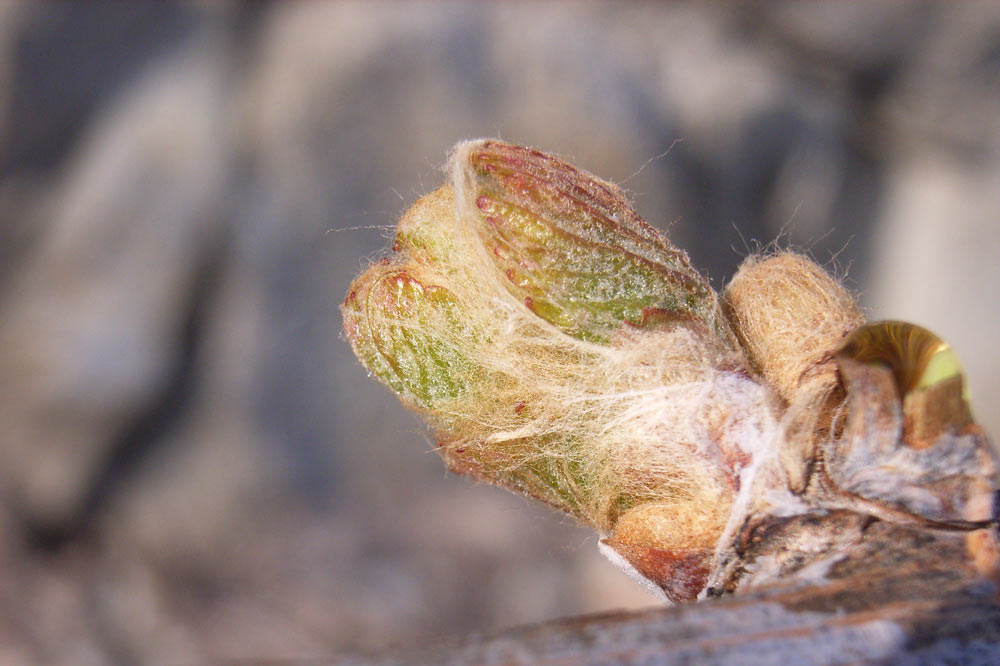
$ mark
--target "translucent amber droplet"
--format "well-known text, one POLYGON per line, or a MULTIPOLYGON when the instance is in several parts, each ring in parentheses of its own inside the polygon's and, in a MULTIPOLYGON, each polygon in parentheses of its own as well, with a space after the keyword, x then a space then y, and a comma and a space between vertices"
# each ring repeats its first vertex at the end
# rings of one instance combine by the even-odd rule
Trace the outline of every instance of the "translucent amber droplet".
MULTIPOLYGON (((934 446, 944 437, 961 434, 973 423, 963 371, 955 353, 949 345, 931 332, 917 325, 896 321, 885 321, 862 326, 850 335, 836 354, 841 361, 841 371, 845 373, 844 361, 849 360, 867 365, 883 366, 892 372, 901 406, 903 421, 903 442, 913 448, 922 449, 934 446)), ((849 393, 853 388, 852 383, 857 381, 855 372, 847 372, 844 376, 849 393)))
POLYGON ((942 346, 932 354, 916 386, 918 389, 935 385, 957 376, 963 378, 963 397, 968 398, 967 390, 964 386, 964 378, 961 366, 957 356, 948 344, 942 342, 942 346))
POLYGON ((958 378, 963 384, 963 398, 968 399, 962 368, 951 346, 929 330, 914 324, 900 321, 882 321, 861 326, 846 338, 836 355, 871 364, 881 364, 891 368, 902 398, 914 390, 927 388, 958 378))

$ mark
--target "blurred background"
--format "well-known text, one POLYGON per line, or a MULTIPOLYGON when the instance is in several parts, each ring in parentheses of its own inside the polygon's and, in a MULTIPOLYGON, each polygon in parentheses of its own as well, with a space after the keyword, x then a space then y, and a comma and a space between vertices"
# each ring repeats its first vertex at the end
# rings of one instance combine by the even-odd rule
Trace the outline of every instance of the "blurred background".
POLYGON ((746 254, 772 242, 805 249, 856 289, 872 318, 901 318, 923 324, 953 343, 966 365, 978 418, 1000 433, 1000 5, 842 2, 735 4, 114 3, 7 2, 0 6, 0 664, 184 664, 228 659, 317 657, 654 602, 597 554, 595 535, 524 499, 447 475, 419 423, 361 369, 342 336, 338 307, 352 277, 387 246, 395 220, 420 194, 439 186, 449 146, 465 137, 494 136, 551 151, 628 188, 645 218, 664 230, 720 288, 746 254))

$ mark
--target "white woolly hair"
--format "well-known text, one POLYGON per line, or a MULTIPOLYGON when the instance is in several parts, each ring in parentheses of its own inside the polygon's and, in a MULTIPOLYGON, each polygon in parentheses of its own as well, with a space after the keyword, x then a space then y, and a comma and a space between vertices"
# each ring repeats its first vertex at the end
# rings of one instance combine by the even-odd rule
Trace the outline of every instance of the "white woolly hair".
POLYGON ((534 496, 567 511, 618 540, 649 547, 681 550, 714 548, 747 488, 748 473, 773 451, 777 427, 773 394, 746 369, 740 352, 711 326, 677 325, 638 329, 624 324, 605 345, 574 338, 533 313, 513 292, 477 228, 484 223, 476 206, 477 184, 468 156, 481 142, 459 143, 450 160, 451 183, 419 200, 399 223, 400 252, 391 262, 374 265, 351 287, 364 301, 378 284, 404 273, 424 286, 446 288, 456 305, 447 314, 425 309, 417 316, 361 306, 360 314, 344 312, 353 345, 363 359, 387 332, 414 345, 430 339, 439 351, 437 367, 408 367, 409 373, 451 372, 462 389, 430 400, 402 390, 402 398, 423 412, 439 437, 442 454, 452 468, 534 496))

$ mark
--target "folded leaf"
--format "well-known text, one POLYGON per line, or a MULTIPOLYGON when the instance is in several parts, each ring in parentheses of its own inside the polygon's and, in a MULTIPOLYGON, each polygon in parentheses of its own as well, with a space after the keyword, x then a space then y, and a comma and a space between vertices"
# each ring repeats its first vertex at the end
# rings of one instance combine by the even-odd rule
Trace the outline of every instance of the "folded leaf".
POLYGON ((478 219, 476 228, 498 268, 507 276, 509 290, 536 314, 576 338, 603 343, 624 322, 641 325, 645 309, 658 309, 705 322, 712 329, 725 329, 718 317, 717 298, 705 279, 691 267, 686 254, 640 218, 619 188, 540 152, 494 141, 472 144, 456 156, 470 172, 471 191, 467 197, 474 202, 478 219))

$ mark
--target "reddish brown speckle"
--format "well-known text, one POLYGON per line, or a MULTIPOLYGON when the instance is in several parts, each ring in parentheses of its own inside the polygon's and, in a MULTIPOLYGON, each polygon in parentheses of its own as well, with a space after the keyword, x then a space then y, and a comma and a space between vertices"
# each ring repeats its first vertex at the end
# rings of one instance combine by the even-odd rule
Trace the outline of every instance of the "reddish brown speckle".
MULTIPOLYGON (((508 154, 503 156, 501 158, 504 163, 514 168, 518 168, 519 169, 524 168, 524 161, 520 157, 513 155, 508 154)), ((519 152, 524 152, 523 150, 519 152)))
POLYGON ((518 401, 514 406, 514 410, 515 414, 519 414, 524 410, 526 406, 525 402, 521 401, 518 401))
POLYGON ((399 239, 395 240, 392 246, 392 251, 394 252, 398 252, 401 250, 402 246, 399 240, 397 240, 399 239))
POLYGON ((504 179, 504 185, 509 189, 514 190, 521 191, 525 189, 525 182, 521 177, 517 176, 509 176, 504 179))
POLYGON ((479 209, 485 211, 490 205, 490 200, 486 195, 482 195, 476 198, 476 204, 479 209))
POLYGON ((378 263, 383 266, 387 266, 390 264, 390 260, 387 258, 381 258, 378 263))
MULTIPOLYGON (((515 278, 513 269, 507 269, 505 272, 506 277, 511 281, 514 281, 515 278)), ((531 307, 529 302, 531 298, 525 298, 525 304, 531 307)))
POLYGON ((524 302, 525 306, 534 312, 534 308, 533 299, 530 297, 525 297, 524 302))

